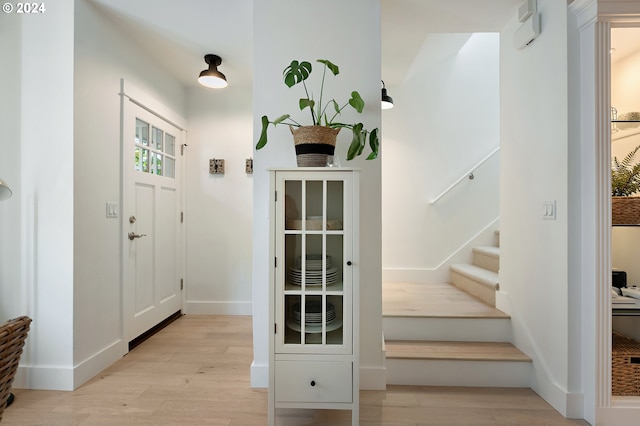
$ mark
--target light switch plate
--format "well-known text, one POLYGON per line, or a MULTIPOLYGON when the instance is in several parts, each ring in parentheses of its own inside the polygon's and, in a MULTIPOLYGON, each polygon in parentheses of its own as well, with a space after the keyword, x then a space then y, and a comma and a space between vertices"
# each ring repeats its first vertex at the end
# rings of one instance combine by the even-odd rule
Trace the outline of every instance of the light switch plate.
POLYGON ((119 215, 119 206, 117 202, 107 202, 106 205, 106 217, 109 218, 117 218, 119 215))
POLYGON ((548 201, 544 202, 543 207, 543 219, 546 220, 556 220, 556 201, 554 200, 552 201, 548 201))
POLYGON ((209 168, 210 175, 211 174, 224 174, 224 159, 217 159, 213 158, 215 159, 210 159, 209 168))

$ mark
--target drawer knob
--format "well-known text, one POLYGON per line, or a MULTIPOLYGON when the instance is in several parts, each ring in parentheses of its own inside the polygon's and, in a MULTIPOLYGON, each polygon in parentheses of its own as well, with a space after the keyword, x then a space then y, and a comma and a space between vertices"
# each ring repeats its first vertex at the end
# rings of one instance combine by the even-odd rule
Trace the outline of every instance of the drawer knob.
POLYGON ((347 265, 350 266, 352 265, 352 262, 351 261, 347 261, 347 265))
POLYGON ((310 384, 313 388, 316 384, 316 383, 313 379, 310 383, 310 384))

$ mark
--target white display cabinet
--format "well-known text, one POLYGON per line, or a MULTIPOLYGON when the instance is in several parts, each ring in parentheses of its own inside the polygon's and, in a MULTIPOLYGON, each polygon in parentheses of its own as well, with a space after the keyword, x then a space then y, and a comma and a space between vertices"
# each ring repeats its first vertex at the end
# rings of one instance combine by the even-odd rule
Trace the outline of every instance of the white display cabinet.
POLYGON ((273 328, 273 337, 269 339, 269 425, 276 425, 277 408, 330 409, 352 410, 352 424, 357 426, 359 414, 359 314, 358 231, 359 171, 346 168, 297 168, 270 170, 271 203, 270 210, 270 322, 273 328))

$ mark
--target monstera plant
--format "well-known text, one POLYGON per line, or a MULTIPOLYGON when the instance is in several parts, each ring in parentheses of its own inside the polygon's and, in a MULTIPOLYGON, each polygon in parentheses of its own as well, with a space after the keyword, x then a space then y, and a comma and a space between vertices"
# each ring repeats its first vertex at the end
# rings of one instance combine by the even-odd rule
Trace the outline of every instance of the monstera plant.
POLYGON ((350 160, 362 154, 368 144, 371 151, 367 157, 368 160, 377 158, 379 147, 379 132, 378 128, 367 130, 361 122, 351 123, 345 123, 338 120, 346 107, 360 113, 364 110, 365 102, 357 91, 352 91, 349 98, 340 102, 324 93, 327 74, 337 76, 339 72, 339 67, 327 59, 320 59, 316 61, 321 65, 322 73, 319 91, 315 92, 310 91, 307 82, 313 71, 312 64, 308 61, 293 60, 283 71, 284 84, 288 87, 298 86, 303 89, 304 95, 298 102, 299 111, 306 112, 309 120, 304 124, 293 118, 291 114, 284 114, 272 120, 265 115, 261 119, 262 126, 260 136, 256 146, 258 150, 266 146, 268 142, 268 131, 271 126, 288 125, 292 131, 298 157, 308 154, 313 155, 333 155, 337 133, 344 127, 352 131, 352 139, 348 149, 347 160, 350 160), (328 140, 323 139, 328 136, 328 140))

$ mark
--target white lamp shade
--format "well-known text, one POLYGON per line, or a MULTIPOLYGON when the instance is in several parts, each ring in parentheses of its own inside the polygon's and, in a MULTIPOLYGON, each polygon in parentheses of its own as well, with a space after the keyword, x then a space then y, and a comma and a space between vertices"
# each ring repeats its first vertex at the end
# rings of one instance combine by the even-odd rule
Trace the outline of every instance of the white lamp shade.
POLYGON ((222 88, 227 87, 228 83, 225 79, 215 75, 202 75, 198 78, 198 82, 202 85, 209 88, 222 88))

